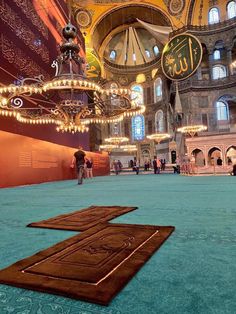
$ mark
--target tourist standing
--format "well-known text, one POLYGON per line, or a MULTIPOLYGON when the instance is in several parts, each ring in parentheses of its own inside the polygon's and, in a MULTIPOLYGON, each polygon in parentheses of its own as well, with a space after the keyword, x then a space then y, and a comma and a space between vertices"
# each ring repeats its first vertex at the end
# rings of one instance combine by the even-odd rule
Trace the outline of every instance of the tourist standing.
POLYGON ((93 178, 93 163, 91 159, 92 158, 87 158, 86 161, 86 168, 87 178, 93 178))
POLYGON ((154 175, 155 174, 157 174, 157 158, 155 155, 153 162, 154 175))
POLYGON ((72 160, 72 164, 71 166, 76 168, 77 173, 78 185, 81 185, 83 182, 84 175, 84 171, 85 157, 86 155, 82 148, 82 146, 79 146, 77 151, 75 152, 72 160))
POLYGON ((161 166, 161 162, 159 158, 156 159, 157 165, 157 174, 160 174, 161 166))

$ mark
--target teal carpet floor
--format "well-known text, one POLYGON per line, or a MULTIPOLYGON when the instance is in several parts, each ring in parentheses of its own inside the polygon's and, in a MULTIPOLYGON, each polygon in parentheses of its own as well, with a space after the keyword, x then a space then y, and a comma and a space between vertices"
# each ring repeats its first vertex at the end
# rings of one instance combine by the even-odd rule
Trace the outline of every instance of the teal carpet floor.
POLYGON ((13 188, 0 189, 0 268, 3 268, 69 237, 77 233, 65 231, 31 228, 24 227, 29 223, 73 211, 93 205, 117 205, 138 206, 139 209, 114 219, 114 222, 157 225, 174 225, 177 229, 164 244, 139 271, 122 291, 116 296, 108 307, 101 306, 57 296, 17 288, 4 285, 0 285, 0 314, 131 314, 198 313, 231 314, 236 313, 236 177, 187 177, 169 174, 157 176, 153 175, 97 177, 91 180, 87 180, 83 186, 76 185, 76 181, 65 181, 13 188))

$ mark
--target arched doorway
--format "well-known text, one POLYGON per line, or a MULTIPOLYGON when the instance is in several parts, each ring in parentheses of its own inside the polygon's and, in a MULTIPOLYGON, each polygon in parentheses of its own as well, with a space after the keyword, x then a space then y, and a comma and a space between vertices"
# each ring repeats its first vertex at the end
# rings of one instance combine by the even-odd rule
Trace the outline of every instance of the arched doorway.
POLYGON ((140 161, 141 165, 144 165, 145 161, 150 161, 151 159, 150 150, 146 149, 144 149, 143 151, 142 149, 141 155, 141 159, 140 161))
POLYGON ((235 164, 236 164, 236 146, 232 146, 228 148, 226 152, 226 162, 228 165, 235 164))
POLYGON ((195 165, 201 167, 205 166, 205 162, 204 153, 203 154, 202 150, 198 149, 194 149, 192 152, 193 157, 194 155, 195 161, 195 165))
POLYGON ((171 152, 171 162, 172 164, 176 163, 176 156, 177 158, 176 151, 174 150, 172 151, 171 152))
POLYGON ((208 164, 211 165, 215 165, 218 163, 216 162, 219 157, 222 159, 222 154, 221 150, 217 147, 214 147, 210 149, 208 153, 208 164))

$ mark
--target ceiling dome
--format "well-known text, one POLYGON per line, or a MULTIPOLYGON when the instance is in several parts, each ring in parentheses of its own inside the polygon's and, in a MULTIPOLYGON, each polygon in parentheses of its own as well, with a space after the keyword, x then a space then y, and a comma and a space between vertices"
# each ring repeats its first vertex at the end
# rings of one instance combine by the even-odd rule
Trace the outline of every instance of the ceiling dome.
POLYGON ((104 58, 109 61, 115 64, 133 66, 140 65, 151 62, 159 57, 162 46, 158 41, 152 34, 145 29, 140 27, 133 26, 129 26, 120 32, 114 35, 108 43, 104 51, 104 58))

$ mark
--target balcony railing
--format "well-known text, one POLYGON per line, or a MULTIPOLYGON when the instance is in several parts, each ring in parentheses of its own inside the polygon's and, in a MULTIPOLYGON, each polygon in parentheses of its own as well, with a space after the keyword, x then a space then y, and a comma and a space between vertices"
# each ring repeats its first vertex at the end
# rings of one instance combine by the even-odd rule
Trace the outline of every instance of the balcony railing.
MULTIPOLYGON (((179 91, 185 91, 195 89, 203 90, 207 90, 215 88, 220 89, 222 86, 222 89, 228 88, 234 86, 236 86, 236 74, 227 77, 216 80, 198 80, 195 78, 190 78, 184 81, 182 81, 178 83, 178 87, 179 91)), ((176 87, 174 83, 173 85, 172 83, 171 92, 175 92, 176 87)))
POLYGON ((188 31, 193 32, 200 33, 204 35, 204 31, 207 34, 211 33, 220 32, 222 31, 223 32, 227 29, 229 29, 236 26, 236 17, 233 18, 229 19, 218 23, 206 25, 198 26, 192 25, 188 25, 176 30, 175 30, 171 33, 171 37, 172 37, 178 34, 188 31))
POLYGON ((104 58, 105 67, 106 66, 107 66, 113 69, 117 69, 118 70, 131 72, 133 71, 137 72, 137 70, 146 69, 149 67, 151 67, 154 65, 156 65, 156 67, 160 67, 161 60, 161 56, 160 56, 149 62, 138 65, 123 65, 117 64, 113 62, 110 62, 108 59, 104 58))

